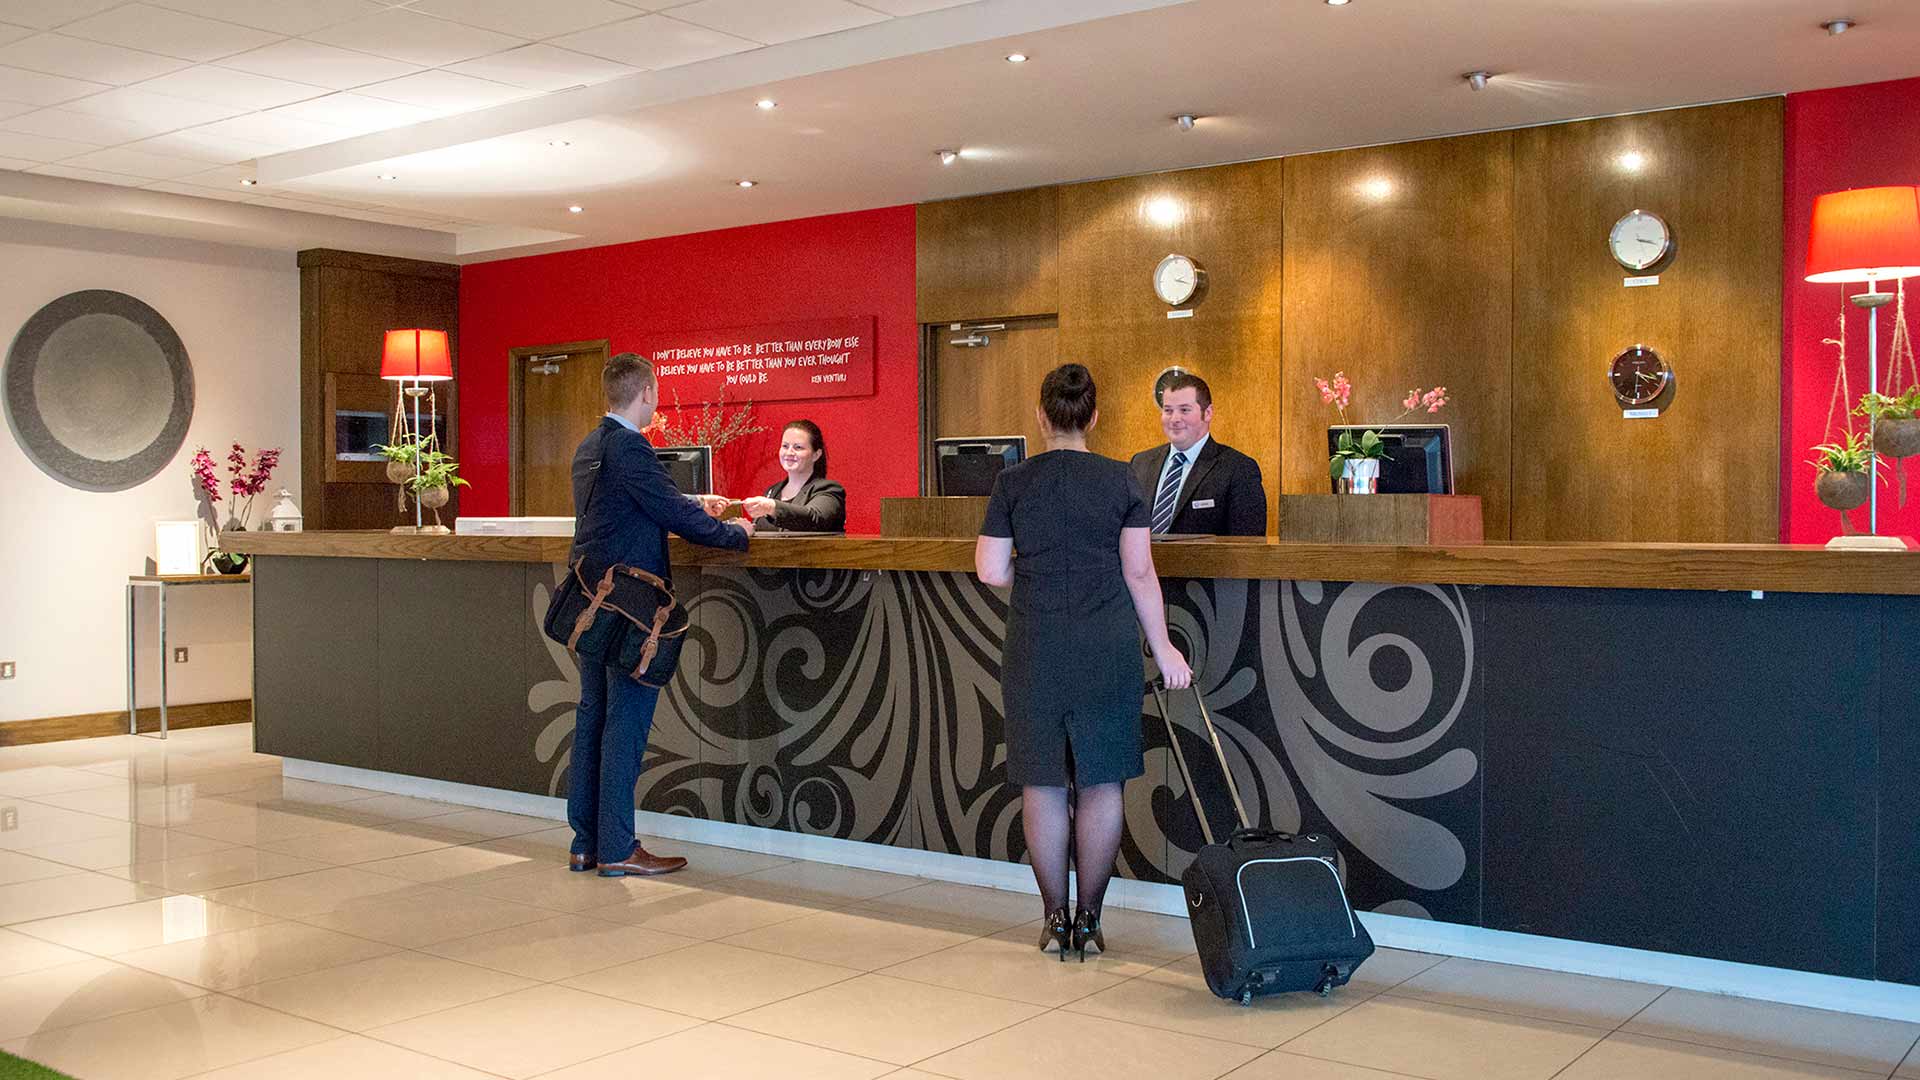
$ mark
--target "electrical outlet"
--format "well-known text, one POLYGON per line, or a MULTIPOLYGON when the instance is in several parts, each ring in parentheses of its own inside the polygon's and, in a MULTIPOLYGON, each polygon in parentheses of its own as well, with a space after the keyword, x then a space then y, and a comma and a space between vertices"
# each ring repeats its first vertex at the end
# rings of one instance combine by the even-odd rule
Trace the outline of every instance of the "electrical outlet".
POLYGON ((10 680, 16 678, 16 662, 12 661, 0 661, 0 680, 10 680))
POLYGON ((187 663, 189 659, 189 651, 188 647, 175 647, 173 650, 173 662, 178 664, 183 663, 187 663))
POLYGON ((18 827, 18 811, 17 807, 10 805, 0 809, 0 831, 15 831, 18 827))

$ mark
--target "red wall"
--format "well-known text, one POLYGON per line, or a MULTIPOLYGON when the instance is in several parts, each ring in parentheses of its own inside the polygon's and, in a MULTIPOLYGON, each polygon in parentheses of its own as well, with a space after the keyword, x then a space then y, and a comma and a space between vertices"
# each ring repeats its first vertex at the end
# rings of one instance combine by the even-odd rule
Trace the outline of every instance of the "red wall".
MULTIPOLYGON (((1782 539, 1791 542, 1821 543, 1840 532, 1838 515, 1814 498, 1810 447, 1825 440, 1825 424, 1835 377, 1836 352, 1821 339, 1834 336, 1843 293, 1863 292, 1863 286, 1815 285, 1803 281, 1811 206, 1817 194, 1848 188, 1920 182, 1920 82, 1920 78, 1788 95, 1786 117, 1783 416, 1782 448, 1783 464, 1782 539)), ((1912 498, 1906 508, 1898 507, 1894 486, 1882 487, 1880 532, 1920 536, 1920 458, 1907 461, 1912 498)), ((1846 304, 1850 386, 1855 400, 1866 390, 1866 313, 1846 304)), ((1893 308, 1881 308, 1879 349, 1883 386, 1893 308)), ((1910 282, 1909 322, 1920 321, 1920 278, 1910 282)), ((1865 529, 1865 507, 1850 514, 1857 527, 1865 529)))
POLYGON ((849 532, 878 533, 880 496, 914 496, 918 490, 918 349, 915 307, 915 214, 911 205, 710 232, 467 266, 461 276, 459 410, 462 473, 473 485, 462 493, 462 511, 476 515, 508 514, 508 349, 606 337, 614 353, 634 347, 643 334, 852 315, 876 315, 876 393, 866 397, 757 404, 755 415, 767 430, 730 445, 715 464, 728 495, 759 494, 782 474, 774 456, 783 423, 809 417, 822 427, 829 451, 830 473, 848 487, 849 532))

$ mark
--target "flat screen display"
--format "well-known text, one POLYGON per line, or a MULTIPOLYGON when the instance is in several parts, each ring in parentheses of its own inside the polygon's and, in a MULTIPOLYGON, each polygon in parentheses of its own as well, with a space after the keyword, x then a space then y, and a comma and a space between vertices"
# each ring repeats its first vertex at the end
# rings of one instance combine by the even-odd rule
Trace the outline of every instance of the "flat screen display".
POLYGON ((979 437, 936 439, 935 448, 939 496, 986 496, 991 494, 993 483, 1001 471, 1024 460, 1026 451, 1025 436, 987 436, 979 437))

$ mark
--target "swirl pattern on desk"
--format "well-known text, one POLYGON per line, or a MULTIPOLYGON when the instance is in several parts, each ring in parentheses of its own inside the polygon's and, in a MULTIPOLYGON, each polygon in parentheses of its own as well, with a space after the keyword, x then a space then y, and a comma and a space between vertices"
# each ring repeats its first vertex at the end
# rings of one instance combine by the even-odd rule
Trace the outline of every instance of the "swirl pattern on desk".
MULTIPOLYGON (((679 672, 661 700, 637 797, 642 809, 1000 860, 1023 859, 1018 789, 1005 781, 999 670, 1006 615, 1004 597, 969 575, 943 573, 709 569, 680 575, 675 587, 693 620, 679 672)), ((1348 854, 1355 902, 1408 914, 1447 917, 1476 902, 1478 823, 1461 799, 1478 775, 1478 721, 1469 708, 1474 658, 1473 625, 1461 590, 1431 586, 1170 580, 1165 583, 1172 633, 1192 664, 1251 816, 1264 825, 1331 832, 1348 854)), ((1121 873, 1146 880, 1176 880, 1201 841, 1159 717, 1148 713, 1146 779, 1129 787, 1121 873)), ((562 648, 549 646, 559 676, 533 686, 527 706, 548 721, 534 750, 551 768, 549 793, 563 794, 578 670, 562 648)), ((1212 820, 1224 828, 1229 807, 1196 714, 1176 706, 1176 724, 1212 820)), ((533 589, 533 616, 544 614, 546 589, 533 589)))

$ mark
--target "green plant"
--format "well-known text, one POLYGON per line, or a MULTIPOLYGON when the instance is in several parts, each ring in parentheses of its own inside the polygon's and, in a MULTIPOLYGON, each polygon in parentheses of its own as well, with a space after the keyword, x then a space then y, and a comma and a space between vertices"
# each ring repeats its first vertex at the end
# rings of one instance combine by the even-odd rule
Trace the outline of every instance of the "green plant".
POLYGON ((1335 450, 1330 459, 1330 476, 1336 480, 1342 475, 1347 460, 1392 460, 1385 450, 1385 445, 1378 431, 1365 430, 1357 440, 1351 431, 1343 431, 1338 437, 1335 450))
POLYGON ((411 464, 418 455, 425 440, 413 435, 403 435, 396 444, 377 444, 372 447, 373 451, 389 461, 411 464))
POLYGON ((449 454, 429 449, 419 455, 417 473, 406 482, 409 489, 417 494, 430 489, 453 486, 470 486, 469 482, 454 475, 459 465, 449 454))
POLYGON ((1822 473, 1865 473, 1873 454, 1870 439, 1861 434, 1848 433, 1842 443, 1822 443, 1811 448, 1817 457, 1807 462, 1822 473))
POLYGON ((1896 397, 1878 393, 1869 393, 1862 396, 1859 404, 1853 411, 1854 415, 1870 417, 1876 423, 1884 418, 1897 420, 1914 419, 1920 412, 1920 384, 1916 384, 1896 397))

